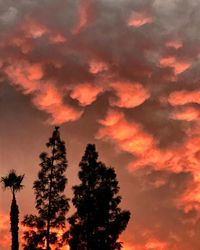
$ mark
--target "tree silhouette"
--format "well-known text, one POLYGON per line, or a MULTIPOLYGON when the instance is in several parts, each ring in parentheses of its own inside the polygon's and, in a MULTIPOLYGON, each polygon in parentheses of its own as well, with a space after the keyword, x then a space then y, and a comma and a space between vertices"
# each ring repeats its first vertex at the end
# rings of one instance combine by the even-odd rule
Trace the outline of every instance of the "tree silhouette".
POLYGON ((81 184, 73 187, 74 195, 72 201, 77 211, 69 218, 70 227, 69 231, 66 235, 71 250, 120 250, 122 246, 122 243, 118 241, 119 236, 126 227, 130 217, 130 211, 122 211, 119 207, 122 198, 118 195, 119 189, 118 182, 116 178, 116 174, 113 168, 107 167, 102 163, 98 161, 98 153, 96 152, 95 145, 87 145, 85 153, 79 165, 80 166, 79 177, 81 184))
POLYGON ((21 190, 23 187, 23 185, 21 184, 24 177, 24 175, 17 175, 15 171, 16 170, 11 170, 7 176, 1 178, 1 182, 3 183, 3 188, 7 189, 8 188, 11 190, 12 194, 12 201, 10 211, 10 218, 11 228, 12 242, 11 249, 14 250, 18 250, 19 248, 19 242, 18 237, 19 225, 18 227, 19 221, 19 209, 16 200, 16 192, 21 190))
POLYGON ((24 218, 23 224, 30 228, 24 232, 24 241, 25 239, 24 248, 26 250, 40 250, 44 249, 49 250, 51 249, 51 245, 56 245, 56 250, 63 244, 59 240, 58 233, 58 229, 61 229, 65 227, 66 217, 66 213, 69 209, 69 205, 68 200, 63 193, 64 192, 67 180, 64 174, 66 170, 67 166, 66 153, 65 143, 61 140, 59 131, 59 127, 55 127, 52 136, 46 145, 50 152, 49 153, 43 152, 40 156, 41 161, 40 166, 40 170, 38 174, 38 179, 34 183, 33 188, 36 196, 35 200, 36 204, 36 208, 38 212, 38 215, 26 215, 24 218))

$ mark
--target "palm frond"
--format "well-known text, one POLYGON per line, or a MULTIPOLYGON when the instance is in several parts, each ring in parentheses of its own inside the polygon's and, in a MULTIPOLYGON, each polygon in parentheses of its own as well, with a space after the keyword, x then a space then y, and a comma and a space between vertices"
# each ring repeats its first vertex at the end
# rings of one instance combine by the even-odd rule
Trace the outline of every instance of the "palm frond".
POLYGON ((1 177, 1 181, 3 185, 3 188, 8 189, 6 188, 10 188, 15 192, 20 191, 23 187, 22 183, 24 176, 25 175, 17 175, 15 170, 11 169, 7 176, 1 177))

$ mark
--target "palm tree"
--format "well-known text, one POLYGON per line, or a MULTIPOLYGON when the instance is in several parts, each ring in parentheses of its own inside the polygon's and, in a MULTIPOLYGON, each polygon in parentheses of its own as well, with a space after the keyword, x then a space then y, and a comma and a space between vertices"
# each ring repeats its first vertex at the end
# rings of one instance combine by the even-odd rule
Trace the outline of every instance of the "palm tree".
POLYGON ((23 185, 21 184, 24 177, 24 175, 17 175, 15 171, 16 170, 11 170, 8 174, 7 176, 1 178, 1 182, 3 183, 3 188, 5 189, 9 188, 11 190, 12 194, 12 200, 10 212, 11 233, 12 235, 12 245, 11 249, 14 250, 19 250, 18 229, 19 230, 18 224, 19 222, 19 209, 17 204, 15 195, 17 191, 20 191, 23 187, 23 185))

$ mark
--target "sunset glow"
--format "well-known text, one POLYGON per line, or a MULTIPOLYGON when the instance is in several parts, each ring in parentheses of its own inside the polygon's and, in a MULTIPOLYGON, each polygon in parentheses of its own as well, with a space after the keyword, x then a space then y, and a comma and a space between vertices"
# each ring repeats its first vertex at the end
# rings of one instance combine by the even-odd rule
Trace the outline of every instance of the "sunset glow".
MULTIPOLYGON (((119 182, 123 208, 131 211, 131 218, 126 229, 120 238, 123 243, 123 250, 200 250, 200 49, 199 44, 200 2, 196 0, 148 0, 109 0, 61 0, 35 1, 28 0, 0 1, 0 129, 0 177, 4 176, 11 168, 24 175, 24 187, 16 196, 20 211, 20 222, 26 213, 35 213, 34 192, 32 187, 38 173, 39 155, 43 151, 54 126, 59 126, 62 137, 66 143, 68 167, 66 174, 68 180, 66 196, 72 198, 72 187, 78 183, 78 166, 87 143, 95 144, 101 161, 115 168, 119 182)), ((1 188, 0 193, 0 250, 9 250, 11 245, 10 226, 10 211, 11 193, 1 188)), ((71 202, 68 216, 75 210, 71 202)), ((24 229, 20 223, 20 240, 24 229)), ((70 250, 67 245, 61 250, 70 250)))

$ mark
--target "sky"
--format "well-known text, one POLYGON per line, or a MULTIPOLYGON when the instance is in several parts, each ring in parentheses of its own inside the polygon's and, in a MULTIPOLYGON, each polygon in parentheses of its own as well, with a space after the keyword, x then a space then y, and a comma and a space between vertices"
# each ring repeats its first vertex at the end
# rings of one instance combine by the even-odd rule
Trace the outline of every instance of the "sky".
MULTIPOLYGON (((195 0, 31 0, 0 0, 0 172, 0 176, 6 175, 10 169, 16 169, 18 174, 25 174, 24 189, 16 195, 20 209, 20 220, 26 213, 35 213, 32 185, 37 176, 40 153, 45 150, 45 144, 50 136, 55 125, 59 125, 62 138, 66 143, 69 166, 67 170, 68 183, 66 193, 68 197, 72 196, 71 187, 77 183, 78 164, 88 143, 95 143, 99 154, 99 160, 115 168, 118 177, 122 199, 121 208, 130 210, 132 215, 128 227, 121 237, 124 244, 123 250, 200 250, 200 91, 200 34, 199 30, 200 16, 200 2, 195 0)), ((9 213, 11 198, 9 191, 0 190, 0 250, 10 250, 9 235, 9 213)))

